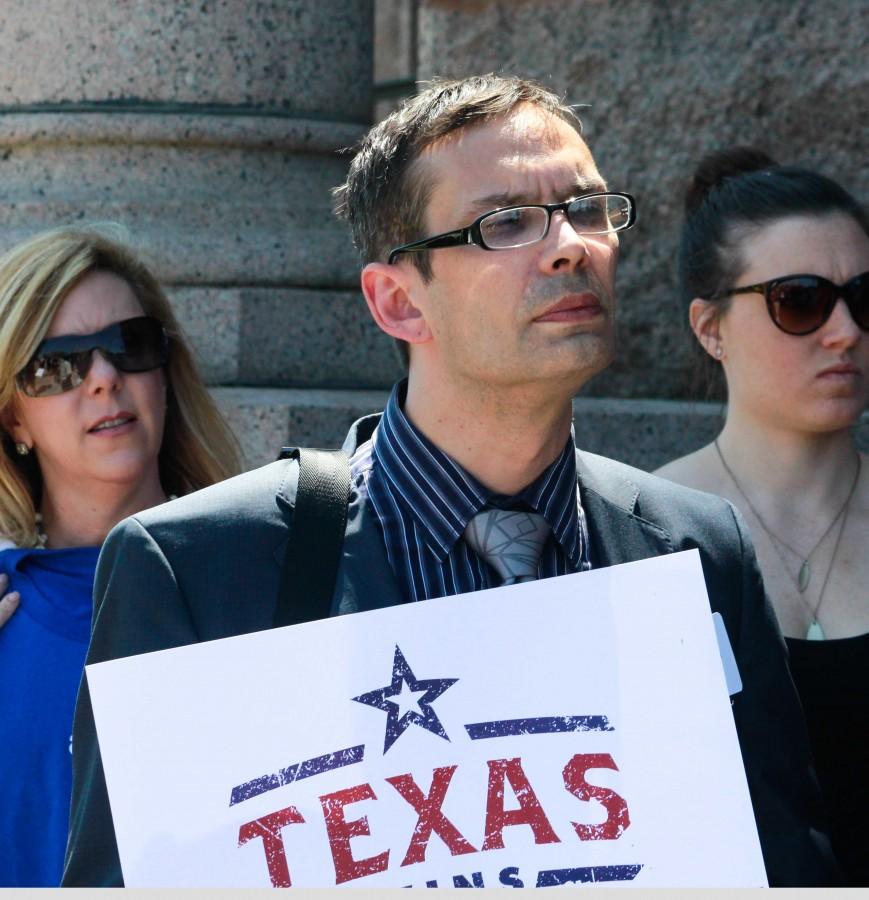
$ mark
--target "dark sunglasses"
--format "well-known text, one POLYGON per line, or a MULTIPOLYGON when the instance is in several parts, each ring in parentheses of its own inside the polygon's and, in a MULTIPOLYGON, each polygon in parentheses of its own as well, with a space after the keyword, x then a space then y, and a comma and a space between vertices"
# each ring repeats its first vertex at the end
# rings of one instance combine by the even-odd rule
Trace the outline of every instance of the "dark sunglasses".
POLYGON ((120 321, 96 333, 80 335, 65 335, 47 339, 40 344, 32 358, 16 377, 19 388, 28 396, 39 397, 55 395, 74 389, 83 383, 91 367, 94 351, 98 350, 120 371, 131 373, 147 371, 164 366, 168 359, 168 337, 160 321, 153 317, 141 316, 120 321))
POLYGON ((766 282, 736 288, 720 293, 719 298, 747 292, 760 293, 764 295, 771 320, 780 330, 791 335, 807 335, 821 328, 830 317, 839 297, 844 300, 855 323, 863 330, 869 330, 869 272, 864 272, 840 286, 820 276, 809 274, 798 274, 776 278, 766 282))

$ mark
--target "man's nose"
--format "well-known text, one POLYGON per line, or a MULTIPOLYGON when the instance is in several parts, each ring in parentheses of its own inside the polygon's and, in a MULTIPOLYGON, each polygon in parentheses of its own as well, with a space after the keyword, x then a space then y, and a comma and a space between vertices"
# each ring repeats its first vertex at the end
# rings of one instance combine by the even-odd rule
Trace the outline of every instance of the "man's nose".
POLYGON ((540 258, 541 269, 548 273, 562 273, 583 266, 588 258, 587 236, 579 235, 563 211, 557 211, 552 214, 548 235, 544 239, 544 250, 540 258))

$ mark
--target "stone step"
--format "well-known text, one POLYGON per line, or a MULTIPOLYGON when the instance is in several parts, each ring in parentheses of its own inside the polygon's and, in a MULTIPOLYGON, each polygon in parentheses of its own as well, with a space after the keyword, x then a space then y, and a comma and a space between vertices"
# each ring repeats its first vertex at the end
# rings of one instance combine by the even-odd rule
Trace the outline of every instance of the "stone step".
POLYGON ((393 340, 376 327, 359 290, 246 287, 223 288, 171 287, 167 291, 180 322, 197 353, 205 380, 211 384, 239 384, 275 387, 388 389, 400 375, 401 368, 393 340))
POLYGON ((332 448, 339 447, 353 421, 364 414, 381 411, 389 395, 386 391, 260 388, 256 387, 215 387, 212 393, 232 426, 244 453, 246 467, 252 468, 275 460, 281 447, 287 445, 332 448))
MULTIPOLYGON (((254 467, 274 460, 282 446, 291 445, 333 448, 340 445, 350 424, 360 416, 381 410, 388 397, 388 391, 364 390, 319 390, 236 387, 218 387, 212 392, 229 419, 244 451, 247 467, 254 467)), ((577 398, 574 402, 574 424, 579 445, 587 450, 617 459, 646 470, 651 470, 712 440, 723 424, 723 407, 719 404, 656 400, 625 400, 605 398, 577 398)), ((869 451, 869 414, 864 414, 857 429, 857 441, 861 449, 869 451)))

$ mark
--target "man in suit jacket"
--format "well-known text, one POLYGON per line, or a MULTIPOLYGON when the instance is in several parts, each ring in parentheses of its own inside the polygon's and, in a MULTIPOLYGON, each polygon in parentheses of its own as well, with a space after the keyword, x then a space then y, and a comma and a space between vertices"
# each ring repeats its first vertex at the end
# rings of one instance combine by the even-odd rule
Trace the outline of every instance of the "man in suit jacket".
MULTIPOLYGON (((519 578, 546 577, 699 547, 712 607, 723 616, 745 686, 734 702, 734 714, 770 883, 816 885, 835 877, 819 823, 818 802, 800 710, 786 666, 784 645, 763 590, 749 536, 737 512, 723 500, 686 489, 574 448, 571 401, 579 387, 611 361, 614 341, 614 279, 619 237, 634 221, 633 199, 608 190, 581 135, 574 115, 554 94, 520 79, 487 76, 435 84, 370 131, 353 161, 347 182, 337 192, 339 213, 349 220, 365 263, 361 285, 378 326, 399 341, 408 360, 408 378, 395 387, 384 414, 356 422, 344 446, 350 458, 352 485, 331 613, 343 614, 487 587, 519 578), (472 534, 479 516, 517 518, 537 536, 537 552, 524 571, 511 570, 472 534)), ((108 537, 97 573, 91 662, 261 630, 272 626, 284 550, 291 535, 299 471, 296 462, 282 461, 125 521, 108 537)), ((74 732, 74 791, 65 885, 119 884, 121 875, 87 689, 83 684, 74 732)))

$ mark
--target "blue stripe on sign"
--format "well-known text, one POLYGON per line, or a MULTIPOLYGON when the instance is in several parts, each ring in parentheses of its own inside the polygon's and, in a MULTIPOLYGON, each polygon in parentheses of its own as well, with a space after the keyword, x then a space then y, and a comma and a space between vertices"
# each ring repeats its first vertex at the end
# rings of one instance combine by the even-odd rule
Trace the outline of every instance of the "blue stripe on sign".
POLYGON ((606 716, 563 716, 559 717, 541 717, 492 721, 464 725, 471 740, 510 736, 593 731, 614 731, 606 716))
POLYGON ((275 773, 264 775, 233 788, 231 793, 230 806, 234 805, 285 785, 336 769, 360 762, 364 759, 364 745, 358 745, 290 765, 275 773))
POLYGON ((600 866, 547 870, 539 871, 536 887, 552 887, 575 883, 586 883, 622 881, 632 881, 643 868, 643 864, 632 864, 630 865, 600 866))

